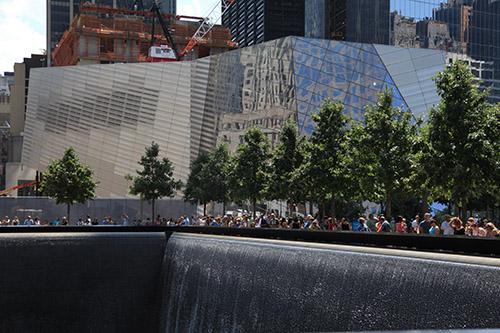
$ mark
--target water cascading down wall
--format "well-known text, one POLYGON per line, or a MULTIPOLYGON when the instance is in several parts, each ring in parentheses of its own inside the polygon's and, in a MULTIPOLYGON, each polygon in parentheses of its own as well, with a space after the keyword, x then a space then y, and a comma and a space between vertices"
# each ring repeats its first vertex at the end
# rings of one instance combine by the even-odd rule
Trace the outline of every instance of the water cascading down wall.
POLYGON ((0 234, 0 307, 1 311, 0 332, 310 332, 474 328, 500 328, 500 259, 481 258, 359 247, 172 233, 46 233, 42 234, 0 234))

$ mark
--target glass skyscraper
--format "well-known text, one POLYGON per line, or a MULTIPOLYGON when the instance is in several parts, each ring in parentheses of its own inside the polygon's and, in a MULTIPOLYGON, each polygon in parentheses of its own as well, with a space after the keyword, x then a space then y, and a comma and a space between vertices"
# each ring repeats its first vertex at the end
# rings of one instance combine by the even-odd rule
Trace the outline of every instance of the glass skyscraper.
POLYGON ((491 89, 491 97, 493 101, 500 101, 500 0, 313 0, 306 1, 305 14, 305 35, 309 37, 324 38, 354 42, 386 44, 404 47, 437 49, 447 52, 449 60, 459 59, 467 62, 476 76, 480 78, 483 86, 491 89))
POLYGON ((299 0, 237 0, 222 17, 222 24, 230 29, 234 41, 238 43, 240 47, 244 47, 279 38, 289 36, 304 36, 304 5, 309 1, 299 0))

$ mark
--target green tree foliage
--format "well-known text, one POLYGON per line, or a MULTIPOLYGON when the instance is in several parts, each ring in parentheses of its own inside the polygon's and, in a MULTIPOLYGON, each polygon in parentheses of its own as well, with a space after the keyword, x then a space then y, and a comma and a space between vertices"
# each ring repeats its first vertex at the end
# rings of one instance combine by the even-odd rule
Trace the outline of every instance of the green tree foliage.
POLYGON ((202 204, 204 207, 204 214, 206 214, 206 204, 211 201, 210 194, 211 196, 211 190, 207 181, 208 176, 207 172, 209 168, 209 158, 208 154, 204 153, 200 153, 196 159, 191 166, 191 171, 185 186, 184 191, 184 200, 190 202, 194 204, 202 204))
POLYGON ((346 171, 346 158, 347 152, 345 143, 346 139, 348 119, 343 115, 344 105, 340 102, 333 102, 327 99, 322 105, 318 113, 314 114, 312 118, 316 126, 310 138, 309 143, 305 145, 306 149, 305 162, 298 170, 298 177, 303 179, 306 184, 305 190, 311 200, 323 205, 336 200, 343 200, 347 199, 348 178, 346 171))
POLYGON ((177 190, 181 189, 182 185, 182 182, 174 179, 172 174, 174 169, 171 162, 166 158, 159 159, 159 155, 160 149, 158 143, 152 142, 151 146, 146 148, 145 155, 142 156, 138 164, 142 166, 142 170, 136 170, 137 176, 127 176, 127 178, 133 182, 130 188, 130 193, 134 195, 141 195, 142 198, 150 202, 152 207, 152 219, 155 219, 155 201, 163 197, 173 197, 177 190))
POLYGON ((62 159, 53 161, 44 173, 43 178, 40 185, 40 189, 43 194, 56 199, 57 204, 67 204, 67 218, 70 222, 70 212, 71 206, 75 203, 83 203, 95 197, 95 189, 97 184, 93 180, 93 171, 87 166, 80 164, 78 156, 73 148, 67 148, 62 159))
POLYGON ((431 110, 429 121, 428 142, 429 148, 423 160, 423 165, 430 180, 431 185, 437 188, 441 197, 453 203, 459 210, 461 215, 471 201, 489 193, 498 198, 498 188, 500 172, 500 161, 499 157, 500 145, 500 108, 498 104, 492 105, 487 102, 487 91, 480 91, 476 80, 465 63, 459 61, 454 63, 436 76, 435 80, 441 101, 437 107, 431 110))
POLYGON ((200 154, 197 159, 193 162, 190 175, 187 182, 184 192, 185 200, 195 203, 200 203, 204 205, 204 214, 206 214, 206 204, 210 202, 217 202, 225 204, 229 199, 229 175, 231 164, 231 157, 226 145, 219 145, 213 149, 207 154, 200 154))
POLYGON ((207 170, 208 177, 207 181, 211 189, 210 197, 211 201, 217 202, 223 204, 223 209, 225 212, 225 205, 228 200, 229 202, 230 186, 230 175, 232 168, 232 159, 226 144, 220 144, 214 149, 210 151, 209 155, 208 172, 207 170))
POLYGON ((410 179, 412 158, 418 141, 418 126, 412 119, 412 114, 399 108, 392 106, 392 92, 387 89, 380 93, 376 106, 366 106, 365 118, 363 122, 354 126, 350 134, 351 172, 351 180, 356 181, 364 198, 378 202, 385 201, 386 216, 391 217, 392 202, 395 193, 407 191, 410 179))
POLYGON ((299 177, 294 177, 295 170, 299 169, 304 160, 304 151, 302 148, 304 139, 299 136, 297 124, 293 121, 289 119, 281 130, 279 144, 273 152, 271 173, 268 198, 274 200, 285 200, 290 203, 298 203, 303 201, 303 185, 299 177))
POLYGON ((268 139, 259 128, 252 127, 243 135, 243 143, 239 146, 235 157, 231 183, 233 196, 237 200, 250 200, 253 207, 253 213, 255 217, 257 201, 262 200, 265 196, 269 180, 269 174, 270 144, 268 139))

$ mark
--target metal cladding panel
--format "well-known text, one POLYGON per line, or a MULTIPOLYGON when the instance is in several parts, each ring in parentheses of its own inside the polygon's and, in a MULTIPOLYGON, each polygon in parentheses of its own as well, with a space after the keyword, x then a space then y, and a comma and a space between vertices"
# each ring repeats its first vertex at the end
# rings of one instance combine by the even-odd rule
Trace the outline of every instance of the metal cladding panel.
POLYGON ((99 183, 97 194, 101 196, 126 196, 128 185, 124 178, 128 174, 134 174, 138 167, 137 162, 147 146, 154 140, 161 146, 161 154, 168 157, 175 165, 174 177, 181 179, 186 179, 190 163, 189 155, 191 134, 190 121, 190 99, 183 96, 189 96, 191 88, 190 81, 191 63, 184 62, 176 64, 124 64, 83 66, 52 68, 33 71, 29 95, 23 153, 23 163, 43 171, 51 161, 60 157, 65 149, 71 146, 75 148, 83 162, 91 166, 99 183))
POLYGON ((67 147, 74 146, 83 162, 92 167, 99 182, 98 196, 126 196, 128 185, 124 177, 128 174, 134 174, 143 151, 153 140, 159 144, 163 154, 173 162, 176 179, 187 180, 190 164, 200 152, 207 151, 218 142, 226 142, 235 151, 246 129, 252 126, 260 127, 274 146, 277 142, 280 129, 288 117, 296 119, 302 134, 310 134, 314 128, 311 116, 319 109, 323 100, 327 98, 345 103, 345 113, 356 119, 362 119, 365 105, 376 103, 378 93, 386 87, 394 92, 394 104, 418 114, 426 113, 438 100, 432 76, 446 64, 441 51, 413 49, 307 38, 289 37, 197 60, 171 63, 147 63, 59 67, 33 70, 31 75, 23 154, 23 163, 42 172, 52 160, 59 158, 67 147))

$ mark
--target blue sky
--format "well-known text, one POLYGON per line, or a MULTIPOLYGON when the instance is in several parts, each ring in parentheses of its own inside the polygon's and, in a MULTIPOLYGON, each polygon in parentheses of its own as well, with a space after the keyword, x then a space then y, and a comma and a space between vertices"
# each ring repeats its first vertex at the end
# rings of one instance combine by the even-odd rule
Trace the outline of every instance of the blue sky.
MULTIPOLYGON (((41 53, 46 47, 46 0, 0 0, 0 72, 2 75, 4 71, 13 71, 13 66, 15 62, 22 62, 24 57, 29 57, 31 53, 41 53)), ((206 16, 218 1, 216 0, 177 0, 177 13, 181 15, 206 16)))

